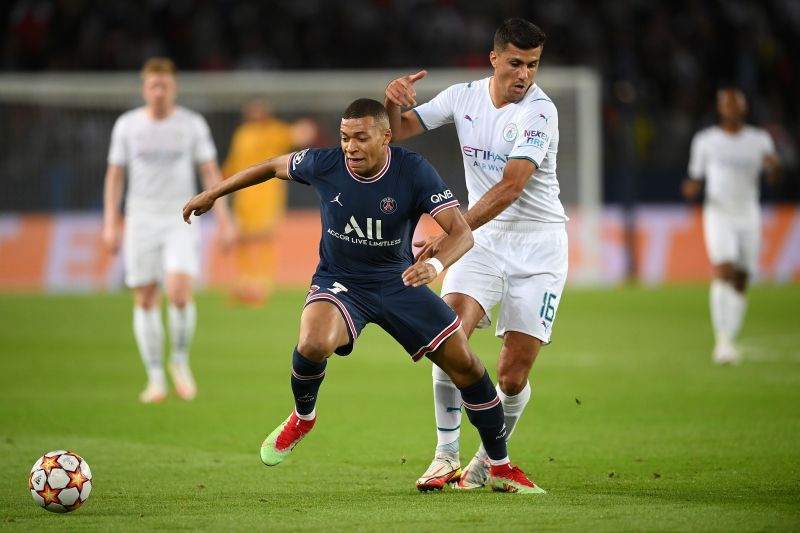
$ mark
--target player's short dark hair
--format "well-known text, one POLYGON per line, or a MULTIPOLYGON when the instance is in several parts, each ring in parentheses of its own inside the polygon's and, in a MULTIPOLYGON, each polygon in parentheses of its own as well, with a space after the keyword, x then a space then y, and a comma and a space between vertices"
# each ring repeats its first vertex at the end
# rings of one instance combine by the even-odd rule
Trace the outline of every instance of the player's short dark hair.
POLYGON ((383 104, 375 100, 367 98, 359 98, 351 103, 346 109, 342 115, 342 119, 352 119, 368 117, 373 117, 376 122, 386 122, 388 125, 389 119, 388 114, 383 104))
POLYGON ((536 25, 524 19, 515 17, 504 20, 497 29, 494 36, 494 48, 497 52, 503 50, 510 43, 520 49, 527 50, 537 48, 544 45, 546 38, 545 33, 536 25))

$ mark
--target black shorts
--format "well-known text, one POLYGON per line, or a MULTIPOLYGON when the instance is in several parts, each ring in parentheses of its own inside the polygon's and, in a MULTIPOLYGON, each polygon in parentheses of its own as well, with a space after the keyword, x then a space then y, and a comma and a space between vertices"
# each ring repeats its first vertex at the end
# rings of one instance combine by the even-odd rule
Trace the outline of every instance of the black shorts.
POLYGON ((411 356, 413 361, 417 361, 426 354, 435 350, 461 326, 461 320, 451 308, 437 295, 426 286, 408 287, 404 285, 400 276, 388 280, 363 282, 339 281, 334 277, 314 275, 305 305, 320 301, 327 301, 336 305, 345 320, 349 334, 349 342, 335 350, 338 355, 347 355, 351 353, 356 339, 366 323, 375 323, 396 339, 411 356))

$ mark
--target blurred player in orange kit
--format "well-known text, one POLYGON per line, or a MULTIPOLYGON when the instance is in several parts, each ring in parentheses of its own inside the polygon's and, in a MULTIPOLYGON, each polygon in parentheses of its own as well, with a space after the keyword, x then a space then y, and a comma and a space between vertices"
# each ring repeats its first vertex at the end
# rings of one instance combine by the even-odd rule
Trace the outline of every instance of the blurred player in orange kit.
MULTIPOLYGON (((271 180, 235 193, 233 204, 234 214, 239 230, 239 237, 234 247, 237 273, 233 291, 235 301, 252 305, 262 305, 271 291, 276 268, 277 256, 273 239, 275 227, 285 213, 287 194, 285 182, 278 180, 271 180)), ((317 136, 317 125, 309 119, 302 119, 290 124, 273 117, 270 105, 263 99, 253 98, 242 107, 244 123, 238 127, 233 136, 228 156, 223 167, 224 176, 229 176, 262 161, 290 151, 294 147, 311 145, 317 136)))

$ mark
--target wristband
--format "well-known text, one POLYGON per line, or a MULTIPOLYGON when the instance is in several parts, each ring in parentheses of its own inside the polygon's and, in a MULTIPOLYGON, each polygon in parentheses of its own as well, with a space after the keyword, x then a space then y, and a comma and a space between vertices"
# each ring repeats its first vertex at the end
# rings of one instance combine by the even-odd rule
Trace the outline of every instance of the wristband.
POLYGON ((441 274, 444 269, 444 266, 441 261, 434 257, 432 258, 426 259, 424 262, 429 264, 433 266, 436 272, 437 276, 441 274))

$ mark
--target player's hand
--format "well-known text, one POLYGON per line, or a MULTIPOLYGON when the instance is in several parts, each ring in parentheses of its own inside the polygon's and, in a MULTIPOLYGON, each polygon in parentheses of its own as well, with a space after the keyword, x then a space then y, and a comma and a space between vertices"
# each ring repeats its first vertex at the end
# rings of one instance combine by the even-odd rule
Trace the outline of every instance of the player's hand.
POLYGON ((391 102, 397 105, 411 107, 416 106, 416 102, 414 98, 417 94, 413 84, 420 79, 426 76, 427 70, 421 70, 415 74, 401 77, 394 80, 388 84, 385 93, 386 98, 391 102))
POLYGON ((417 241, 412 244, 415 246, 421 248, 415 255, 415 261, 421 261, 433 257, 438 253, 442 242, 447 235, 444 233, 440 233, 440 234, 427 237, 424 241, 417 241))
POLYGON ((108 252, 112 254, 116 254, 119 251, 121 242, 121 231, 118 224, 105 224, 102 233, 102 240, 108 252))
POLYGON ((691 179, 685 179, 682 185, 682 192, 687 201, 692 201, 699 195, 702 185, 699 181, 691 179))
POLYGON ((417 287, 428 284, 436 279, 437 273, 434 266, 425 262, 417 262, 406 270, 402 275, 403 282, 407 286, 417 287))
POLYGON ((207 192, 209 191, 204 191, 192 198, 183 208, 183 218, 186 223, 191 224, 190 216, 193 214, 199 216, 209 211, 213 206, 216 198, 207 192))

